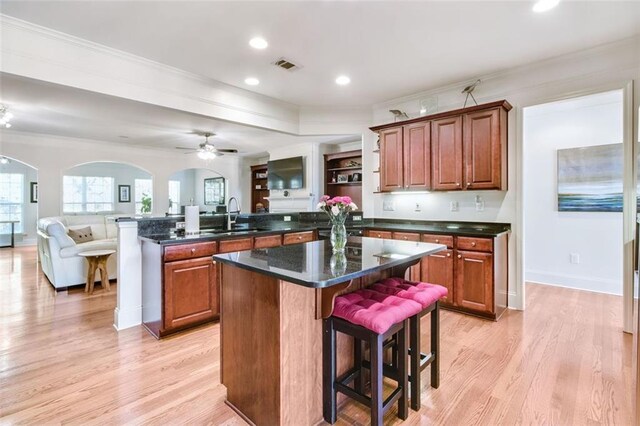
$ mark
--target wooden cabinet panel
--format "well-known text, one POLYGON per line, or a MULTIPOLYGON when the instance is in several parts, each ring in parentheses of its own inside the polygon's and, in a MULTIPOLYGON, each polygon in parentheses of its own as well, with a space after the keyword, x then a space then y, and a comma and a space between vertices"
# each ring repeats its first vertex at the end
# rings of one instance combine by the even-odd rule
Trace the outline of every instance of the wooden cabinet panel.
POLYGON ((454 247, 454 237, 450 235, 427 234, 423 234, 420 241, 425 242, 439 244, 445 244, 450 249, 454 247))
POLYGON ((404 126, 403 133, 403 150, 404 160, 403 164, 404 170, 404 189, 427 190, 431 189, 431 126, 430 122, 422 122, 404 126))
POLYGON ((392 239, 393 237, 393 233, 388 231, 374 230, 368 230, 366 236, 373 238, 392 239))
POLYGON ((253 249, 253 242, 252 238, 241 238, 239 239, 223 240, 219 242, 219 252, 222 253, 241 251, 253 249))
POLYGON ((403 128, 399 127, 385 130, 380 133, 380 191, 385 192, 398 190, 403 188, 404 169, 403 168, 403 128))
POLYGON ((463 172, 462 168, 463 156, 462 131, 462 116, 454 116, 432 121, 432 176, 433 174, 432 187, 435 190, 455 190, 462 189, 463 172))
POLYGON ((263 248, 277 247, 282 245, 282 235, 272 235, 268 236, 254 237, 254 248, 258 249, 263 248))
POLYGON ((456 247, 460 250, 467 250, 478 251, 493 252, 493 240, 490 238, 464 237, 458 237, 456 247))
POLYGON ((218 313, 218 296, 216 274, 216 265, 209 256, 201 258, 164 263, 164 329, 168 330, 206 321, 215 317, 218 313))
POLYGON ((393 239, 408 241, 420 241, 420 234, 416 233, 402 232, 393 232, 393 239))
POLYGON ((493 255, 489 253, 475 252, 458 250, 455 263, 456 275, 454 294, 454 300, 456 305, 464 308, 482 312, 490 313, 494 313, 494 304, 493 259, 493 255))
POLYGON ((217 242, 202 242, 200 243, 196 243, 166 246, 164 249, 164 261, 170 261, 179 260, 210 256, 216 253, 217 246, 217 242))
POLYGON ((443 286, 448 289, 448 296, 442 300, 443 303, 452 304, 454 299, 454 265, 453 250, 448 249, 423 258, 421 261, 421 281, 429 283, 436 284, 443 286))
POLYGON ((304 232, 300 232, 285 234, 283 238, 283 245, 295 244, 309 242, 314 240, 315 236, 313 231, 306 231, 304 232))
MULTIPOLYGON (((465 170, 464 189, 502 189, 503 173, 503 148, 505 153, 504 160, 506 164, 506 138, 502 139, 503 129, 506 136, 506 119, 504 126, 501 126, 501 107, 493 109, 464 114, 464 157, 465 170)), ((506 166, 504 170, 506 180, 506 166)))

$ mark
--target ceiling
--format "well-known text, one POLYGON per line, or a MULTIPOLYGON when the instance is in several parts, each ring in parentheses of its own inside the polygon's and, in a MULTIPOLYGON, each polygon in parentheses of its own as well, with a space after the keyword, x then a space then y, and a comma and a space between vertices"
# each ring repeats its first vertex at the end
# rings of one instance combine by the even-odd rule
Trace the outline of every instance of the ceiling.
POLYGON ((301 143, 340 143, 357 139, 354 135, 296 136, 228 122, 190 113, 40 81, 0 72, 0 91, 3 103, 9 106, 14 115, 12 131, 28 132, 118 143, 131 146, 161 148, 173 150, 176 146, 197 148, 205 138, 195 133, 214 132, 216 136, 208 140, 219 148, 237 148, 240 156, 257 156, 277 147, 301 143))
POLYGON ((17 1, 1 0, 0 7, 2 13, 224 82, 299 105, 368 105, 455 82, 474 79, 478 76, 640 34, 640 1, 622 2, 562 1, 557 8, 542 14, 532 13, 532 1, 473 2, 366 2, 358 1, 340 2, 320 1, 316 2, 122 1, 17 1), (289 73, 270 64, 282 56, 304 67, 289 73), (267 39, 270 47, 261 51, 250 48, 247 40, 258 35, 267 39), (348 74, 353 82, 347 86, 338 86, 333 82, 338 74, 348 74), (257 77, 261 82, 259 86, 245 86, 244 79, 249 76, 257 77))

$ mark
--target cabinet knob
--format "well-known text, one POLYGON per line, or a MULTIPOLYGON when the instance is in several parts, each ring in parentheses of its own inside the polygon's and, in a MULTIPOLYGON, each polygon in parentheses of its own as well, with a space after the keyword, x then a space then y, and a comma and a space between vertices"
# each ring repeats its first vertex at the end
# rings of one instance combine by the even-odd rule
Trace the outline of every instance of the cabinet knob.
POLYGON ((460 259, 462 258, 462 255, 457 255, 457 258, 460 259))
POLYGON ((193 249, 192 247, 191 252, 193 255, 196 251, 196 249, 194 248, 193 249))
POLYGON ((447 253, 447 257, 451 257, 451 253, 447 253))
POLYGON ((460 183, 456 183, 456 186, 460 186, 460 183))
POLYGON ((439 243, 439 239, 437 239, 436 238, 435 243, 439 243))
POLYGON ((299 241, 300 240, 303 238, 300 236, 297 237, 299 241))
POLYGON ((471 246, 475 247, 476 246, 476 242, 474 240, 472 243, 471 241, 471 246))
POLYGON ((377 237, 380 238, 381 236, 381 234, 377 234, 377 237))
POLYGON ((472 184, 469 182, 467 182, 467 186, 471 186, 472 184))
POLYGON ((405 236, 405 237, 402 238, 405 240, 409 239, 405 236))

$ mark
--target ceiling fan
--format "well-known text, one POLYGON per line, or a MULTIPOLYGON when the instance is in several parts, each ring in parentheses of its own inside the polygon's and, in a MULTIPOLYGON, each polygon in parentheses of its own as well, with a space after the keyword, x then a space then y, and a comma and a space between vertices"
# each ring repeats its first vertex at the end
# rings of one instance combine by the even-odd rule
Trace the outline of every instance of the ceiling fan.
POLYGON ((176 149, 187 150, 186 154, 197 153, 198 157, 204 160, 210 159, 227 154, 234 154, 238 152, 236 149, 221 149, 217 148, 211 143, 209 143, 208 138, 215 136, 215 133, 208 133, 209 132, 201 134, 205 137, 205 141, 199 145, 197 149, 181 147, 176 147, 176 149))

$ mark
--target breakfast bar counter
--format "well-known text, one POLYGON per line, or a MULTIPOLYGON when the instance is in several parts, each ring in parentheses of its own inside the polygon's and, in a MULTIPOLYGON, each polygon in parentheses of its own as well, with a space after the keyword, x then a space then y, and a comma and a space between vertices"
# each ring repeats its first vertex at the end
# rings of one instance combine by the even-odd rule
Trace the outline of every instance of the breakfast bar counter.
MULTIPOLYGON (((361 237, 350 237, 343 253, 334 254, 328 240, 263 249, 251 250, 214 255, 214 259, 220 266, 221 356, 221 382, 227 389, 227 403, 249 422, 259 425, 310 425, 322 421, 322 319, 331 315, 335 296, 360 289, 387 277, 404 277, 408 268, 420 261, 423 257, 446 249, 445 245, 437 244, 361 237)), ((346 337, 338 342, 338 371, 346 371, 353 346, 346 337)))

